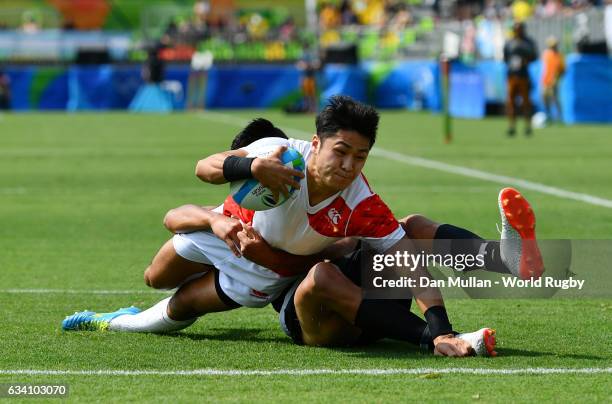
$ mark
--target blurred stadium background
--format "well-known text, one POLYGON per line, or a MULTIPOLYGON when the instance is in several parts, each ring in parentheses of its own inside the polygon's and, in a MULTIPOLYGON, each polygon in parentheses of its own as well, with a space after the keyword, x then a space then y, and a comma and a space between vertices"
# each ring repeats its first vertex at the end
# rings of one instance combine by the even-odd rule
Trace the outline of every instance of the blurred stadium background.
MULTIPOLYGON (((440 111, 443 105, 438 57, 444 52, 453 59, 450 78, 450 111, 455 117, 474 118, 503 113, 506 94, 503 48, 514 21, 525 21, 528 34, 543 52, 547 37, 556 36, 568 67, 559 89, 564 122, 612 122, 612 62, 607 55, 612 43, 612 7, 601 0, 479 0, 337 0, 333 1, 299 0, 274 1, 258 0, 157 0, 3 0, 0 4, 0 61, 3 107, 15 111, 38 110, 105 110, 126 109, 157 112, 203 108, 283 108, 289 111, 311 111, 331 95, 342 92, 381 108, 440 111), (316 100, 304 96, 304 75, 316 78, 316 100)), ((543 109, 540 84, 541 62, 531 63, 529 70, 533 85, 531 93, 536 112, 543 109)))

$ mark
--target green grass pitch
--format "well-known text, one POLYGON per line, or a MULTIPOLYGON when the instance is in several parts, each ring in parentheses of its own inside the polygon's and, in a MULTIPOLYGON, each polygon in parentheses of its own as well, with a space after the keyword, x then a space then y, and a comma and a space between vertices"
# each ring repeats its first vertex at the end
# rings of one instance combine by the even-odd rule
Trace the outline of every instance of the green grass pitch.
MULTIPOLYGON (((59 326, 64 316, 80 309, 108 310, 133 304, 145 308, 165 295, 146 291, 141 274, 158 248, 170 235, 161 224, 166 210, 185 203, 218 204, 227 195, 227 187, 202 184, 193 174, 197 159, 227 148, 241 121, 261 115, 270 118, 283 128, 311 133, 314 129, 314 116, 287 116, 268 111, 225 111, 221 113, 181 114, 165 116, 119 114, 0 114, 0 304, 3 322, 0 331, 0 383, 69 383, 71 400, 80 401, 334 401, 517 401, 611 401, 610 369, 612 365, 611 299, 489 300, 450 299, 448 305, 452 322, 458 329, 469 330, 487 326, 497 329, 500 357, 453 359, 424 355, 410 345, 387 341, 366 348, 332 349, 293 346, 281 331, 273 309, 245 309, 205 316, 190 328, 174 336, 108 333, 63 333, 59 326), (235 370, 390 369, 416 369, 431 368, 426 374, 208 375, 13 374, 7 370, 139 370, 172 371, 199 369, 235 370), (529 368, 609 368, 606 374, 444 374, 450 368, 513 370, 529 368), (102 290, 128 293, 93 294, 102 290)), ((504 120, 456 121, 454 143, 442 144, 440 116, 403 112, 383 112, 377 145, 382 149, 531 181, 612 200, 612 139, 609 126, 552 127, 536 132, 534 138, 506 138, 504 120)), ((499 221, 496 198, 501 184, 396 162, 372 155, 365 168, 370 183, 399 217, 418 212, 436 220, 466 227, 488 238, 498 238, 495 224, 499 221)), ((549 238, 607 239, 612 235, 612 209, 530 190, 523 191, 538 214, 538 236, 549 238)))

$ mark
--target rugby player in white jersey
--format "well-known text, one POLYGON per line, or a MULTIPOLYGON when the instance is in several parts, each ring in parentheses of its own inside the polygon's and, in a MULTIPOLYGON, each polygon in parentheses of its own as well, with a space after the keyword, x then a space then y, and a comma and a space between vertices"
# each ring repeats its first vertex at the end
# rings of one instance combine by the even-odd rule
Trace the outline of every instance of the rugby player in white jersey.
MULTIPOLYGON (((317 134, 311 143, 289 140, 285 144, 300 150, 307 161, 307 179, 293 198, 279 208, 264 212, 247 213, 236 206, 231 214, 251 224, 273 248, 292 253, 303 261, 303 255, 315 256, 339 238, 358 237, 380 251, 387 251, 405 234, 388 209, 370 189, 360 172, 374 141, 378 117, 374 110, 343 97, 336 97, 317 119, 317 134)), ((150 286, 171 288, 184 284, 175 295, 140 313, 134 308, 123 309, 113 313, 100 314, 84 312, 68 317, 63 324, 64 329, 107 329, 121 331, 167 332, 183 328, 191 324, 197 317, 209 312, 228 310, 240 306, 261 307, 273 300, 295 279, 291 269, 282 276, 239 255, 240 237, 251 237, 255 232, 246 232, 242 223, 217 213, 201 210, 197 212, 200 221, 192 227, 193 232, 178 234, 160 250, 144 276, 150 286), (198 278, 184 282, 190 275, 198 278), (212 231, 200 231, 208 226, 212 231)), ((254 177, 272 189, 286 192, 286 185, 297 186, 292 178, 300 173, 282 167, 274 157, 269 159, 246 159, 248 148, 214 155, 198 163, 197 172, 199 177, 211 183, 254 177)), ((453 348, 452 355, 463 356, 469 352, 470 345, 454 337, 440 298, 418 303, 429 322, 429 335, 432 340, 442 340, 453 348), (435 323, 435 331, 430 328, 435 323)), ((371 313, 366 300, 358 306, 359 312, 371 313)), ((184 232, 189 231, 189 218, 182 227, 184 232)), ((312 273, 322 272, 323 265, 318 265, 312 273)), ((267 142, 263 140, 258 144, 252 145, 250 151, 267 142)))

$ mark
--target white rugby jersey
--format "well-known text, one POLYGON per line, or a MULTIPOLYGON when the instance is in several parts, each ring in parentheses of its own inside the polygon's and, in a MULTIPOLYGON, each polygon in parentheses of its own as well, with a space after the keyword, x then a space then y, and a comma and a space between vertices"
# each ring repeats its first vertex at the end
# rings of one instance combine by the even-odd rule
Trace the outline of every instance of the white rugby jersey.
MULTIPOLYGON (((340 238, 353 237, 361 239, 374 249, 383 252, 396 243, 405 233, 389 209, 376 193, 372 191, 362 173, 347 188, 314 206, 309 205, 308 188, 306 177, 300 181, 301 188, 293 193, 289 200, 280 206, 266 211, 251 211, 240 207, 229 196, 222 207, 225 215, 239 217, 243 222, 251 224, 270 245, 296 255, 309 255, 319 252, 340 238)), ((252 143, 243 149, 250 153, 265 145, 286 145, 299 151, 303 155, 307 169, 311 148, 310 142, 295 139, 265 138, 252 143)))

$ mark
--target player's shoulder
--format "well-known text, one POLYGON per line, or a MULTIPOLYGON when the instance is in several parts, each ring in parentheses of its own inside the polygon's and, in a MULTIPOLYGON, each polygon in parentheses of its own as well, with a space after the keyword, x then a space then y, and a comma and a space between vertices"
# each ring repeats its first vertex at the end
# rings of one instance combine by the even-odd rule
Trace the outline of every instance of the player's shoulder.
POLYGON ((300 152, 304 156, 309 152, 311 143, 307 141, 296 139, 291 138, 287 139, 276 137, 266 137, 253 142, 250 144, 242 148, 242 149, 247 151, 247 153, 251 153, 256 151, 265 147, 280 146, 286 146, 294 149, 300 152))
POLYGON ((275 137, 266 137, 255 141, 244 147, 242 149, 247 151, 249 153, 253 152, 260 149, 264 147, 273 146, 288 146, 289 144, 288 140, 283 138, 275 137))
POLYGON ((311 143, 312 142, 299 139, 289 138, 288 141, 289 148, 290 147, 294 149, 301 153, 304 158, 306 158, 311 148, 311 143))

